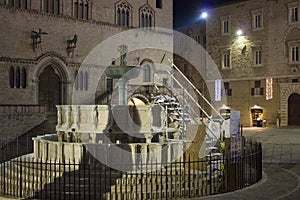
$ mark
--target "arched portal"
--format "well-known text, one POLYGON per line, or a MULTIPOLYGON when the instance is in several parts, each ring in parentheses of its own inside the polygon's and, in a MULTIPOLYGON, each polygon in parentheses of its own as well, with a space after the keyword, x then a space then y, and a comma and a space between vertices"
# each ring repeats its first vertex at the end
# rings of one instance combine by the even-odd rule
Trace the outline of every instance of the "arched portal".
POLYGON ((288 100, 288 125, 295 125, 299 126, 300 124, 300 95, 296 93, 292 93, 294 94, 291 94, 288 100))
POLYGON ((41 105, 45 105, 53 111, 57 111, 54 105, 61 104, 70 104, 70 99, 72 88, 71 78, 69 70, 68 70, 65 62, 61 58, 58 54, 51 52, 40 57, 36 66, 33 73, 33 83, 35 90, 35 103, 41 105))
POLYGON ((55 105, 59 105, 62 104, 62 96, 61 85, 62 81, 58 75, 55 72, 51 65, 46 66, 43 71, 38 77, 39 81, 39 93, 38 91, 39 96, 38 97, 39 105, 44 105, 48 107, 49 111, 54 111, 56 110, 55 105))

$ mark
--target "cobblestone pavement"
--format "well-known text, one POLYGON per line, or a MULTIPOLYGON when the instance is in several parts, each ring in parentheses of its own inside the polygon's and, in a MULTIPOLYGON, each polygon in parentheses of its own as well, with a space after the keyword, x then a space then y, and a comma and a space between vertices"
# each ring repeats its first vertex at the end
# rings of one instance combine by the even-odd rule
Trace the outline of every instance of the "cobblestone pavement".
POLYGON ((224 194, 194 199, 202 199, 243 200, 281 200, 294 200, 299 199, 300 195, 300 127, 276 128, 258 128, 244 128, 244 135, 248 138, 262 142, 263 152, 263 179, 256 184, 241 190, 224 194))

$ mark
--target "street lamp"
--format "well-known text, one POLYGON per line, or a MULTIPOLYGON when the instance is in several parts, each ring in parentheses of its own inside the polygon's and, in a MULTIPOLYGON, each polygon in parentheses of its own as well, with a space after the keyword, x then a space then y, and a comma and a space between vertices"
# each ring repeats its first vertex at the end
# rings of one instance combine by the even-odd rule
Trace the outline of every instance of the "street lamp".
POLYGON ((203 12, 201 15, 202 20, 203 19, 206 19, 208 15, 206 12, 203 12))
POLYGON ((239 36, 241 36, 243 34, 242 30, 239 29, 236 34, 239 36))

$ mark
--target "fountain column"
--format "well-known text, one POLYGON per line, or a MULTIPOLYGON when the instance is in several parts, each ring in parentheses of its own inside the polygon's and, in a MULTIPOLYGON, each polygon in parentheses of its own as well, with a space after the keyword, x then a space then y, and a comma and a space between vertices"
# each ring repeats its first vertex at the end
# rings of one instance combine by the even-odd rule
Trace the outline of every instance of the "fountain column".
POLYGON ((124 78, 120 78, 117 82, 118 84, 119 100, 119 105, 127 105, 127 94, 128 84, 128 80, 124 78))

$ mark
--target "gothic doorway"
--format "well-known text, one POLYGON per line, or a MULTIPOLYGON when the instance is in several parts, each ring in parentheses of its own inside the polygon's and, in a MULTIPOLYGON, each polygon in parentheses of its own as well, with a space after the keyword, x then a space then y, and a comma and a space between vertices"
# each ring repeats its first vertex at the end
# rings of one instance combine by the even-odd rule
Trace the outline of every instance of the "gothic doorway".
POLYGON ((300 95, 296 93, 292 93, 294 94, 291 94, 288 100, 288 125, 295 125, 300 126, 300 95))
POLYGON ((56 111, 56 109, 55 105, 58 105, 62 103, 61 100, 61 92, 61 82, 60 78, 55 72, 53 68, 52 68, 51 65, 47 66, 39 76, 39 105, 45 105, 48 109, 50 111, 56 111))

